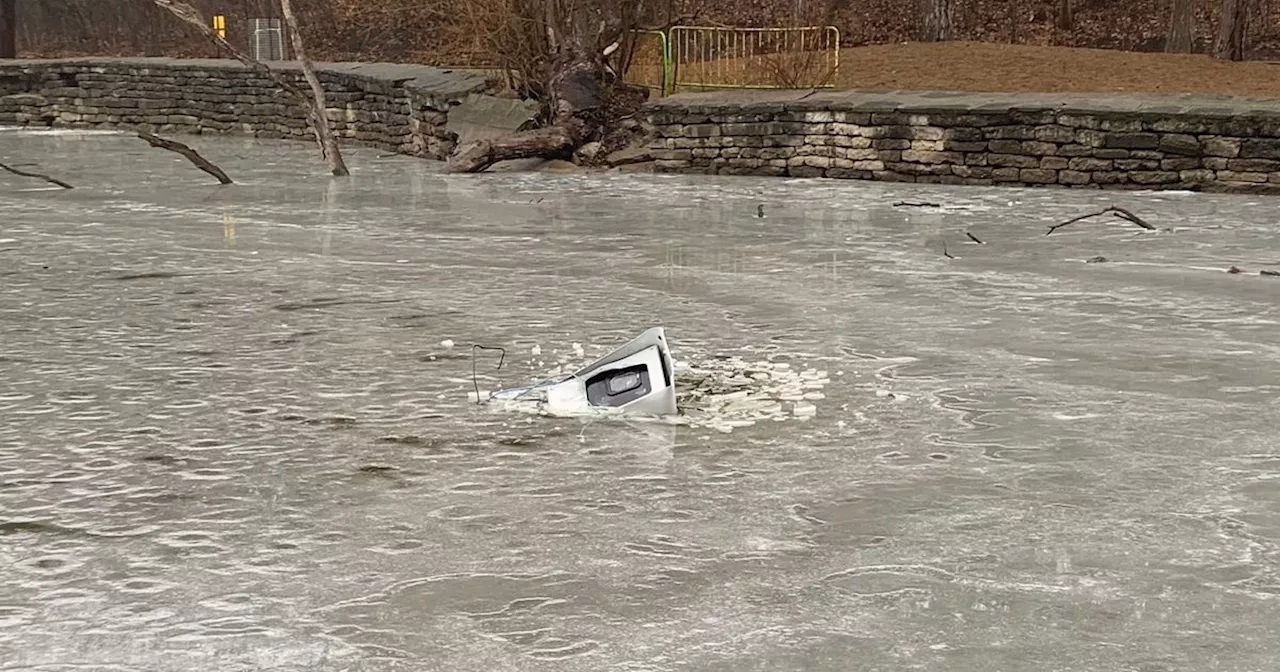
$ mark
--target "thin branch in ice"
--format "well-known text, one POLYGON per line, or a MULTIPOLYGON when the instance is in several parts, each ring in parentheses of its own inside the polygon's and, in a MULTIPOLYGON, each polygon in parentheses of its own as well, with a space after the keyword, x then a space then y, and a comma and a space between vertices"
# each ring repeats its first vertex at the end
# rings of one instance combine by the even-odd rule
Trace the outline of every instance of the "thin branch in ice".
POLYGON ((0 162, 0 168, 16 175, 41 179, 65 189, 74 189, 72 185, 52 177, 42 174, 21 170, 0 162))
POLYGON ((1133 223, 1146 230, 1156 230, 1156 228, 1130 211, 1126 209, 1115 206, 1111 206, 1100 211, 1079 216, 1049 227, 1046 236, 1052 234, 1055 230, 1085 219, 1110 213, 1114 216, 1133 223))

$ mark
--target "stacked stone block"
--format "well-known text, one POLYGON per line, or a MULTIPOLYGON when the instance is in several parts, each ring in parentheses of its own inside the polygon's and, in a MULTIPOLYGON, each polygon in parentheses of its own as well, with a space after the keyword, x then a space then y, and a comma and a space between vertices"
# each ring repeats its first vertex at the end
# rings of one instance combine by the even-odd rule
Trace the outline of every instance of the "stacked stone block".
MULTIPOLYGON (((186 65, 178 61, 152 66, 124 63, 72 61, 0 62, 0 124, 80 128, 111 127, 139 129, 162 134, 184 133, 197 134, 237 133, 266 138, 312 138, 305 107, 265 76, 234 63, 219 67, 186 65)), ((457 137, 446 129, 447 114, 454 101, 408 86, 404 82, 351 74, 320 71, 319 77, 327 93, 327 114, 337 136, 347 142, 425 158, 444 159, 452 150, 457 137)), ((285 70, 280 73, 304 91, 309 91, 299 71, 285 70)))
POLYGON ((1173 188, 1235 191, 1280 190, 1280 113, 1251 116, 1099 110, 842 110, 838 100, 815 103, 819 110, 792 103, 697 104, 671 99, 645 108, 657 134, 652 147, 659 172, 847 178, 926 183, 985 185, 1002 184, 1110 188, 1173 188))

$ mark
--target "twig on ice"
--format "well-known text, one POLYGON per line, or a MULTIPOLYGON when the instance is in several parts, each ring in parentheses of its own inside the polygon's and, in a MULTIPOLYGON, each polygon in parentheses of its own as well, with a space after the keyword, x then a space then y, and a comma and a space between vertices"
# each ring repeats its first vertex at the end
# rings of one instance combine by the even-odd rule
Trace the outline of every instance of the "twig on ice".
POLYGON ((234 183, 221 169, 204 158, 193 149, 185 144, 163 138, 147 132, 137 132, 138 137, 146 141, 153 147, 159 148, 178 153, 185 157, 201 170, 215 177, 223 185, 234 183))
POLYGON ((0 162, 0 168, 16 175, 41 179, 65 189, 74 189, 72 185, 52 177, 42 174, 24 171, 10 166, 0 162))
POLYGON ((915 207, 930 208, 941 207, 941 205, 937 203, 927 202, 918 202, 901 201, 893 203, 893 207, 915 207))
POLYGON ((1049 235, 1058 229, 1068 225, 1085 219, 1110 213, 1114 216, 1131 222, 1144 229, 1154 231, 1156 228, 1130 211, 1126 209, 1115 206, 1111 206, 1100 211, 1079 216, 1050 227, 1045 235, 1049 235))
POLYGON ((965 235, 971 240, 978 244, 987 244, 966 230, 965 235))

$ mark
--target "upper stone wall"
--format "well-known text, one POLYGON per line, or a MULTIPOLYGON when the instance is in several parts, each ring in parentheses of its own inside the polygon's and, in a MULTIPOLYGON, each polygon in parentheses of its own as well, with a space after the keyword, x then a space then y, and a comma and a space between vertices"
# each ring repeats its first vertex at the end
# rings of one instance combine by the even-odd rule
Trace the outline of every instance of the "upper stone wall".
POLYGON ((1112 188, 1173 188, 1224 191, 1280 191, 1280 102, 1216 97, 1180 96, 1074 96, 890 92, 872 93, 834 92, 821 94, 741 92, 674 96, 647 104, 644 111, 658 132, 652 147, 659 171, 751 175, 779 175, 981 185, 1006 184, 1112 188))
MULTIPOLYGON (((102 126, 136 128, 161 133, 241 133, 266 138, 309 137, 305 109, 260 73, 232 60, 181 60, 157 58, 108 59, 0 60, 0 123, 87 128, 102 126)), ((448 111, 468 97, 487 89, 486 80, 476 75, 416 65, 317 63, 318 76, 327 92, 327 114, 339 139, 436 160, 446 158, 456 143, 456 135, 446 129, 448 111)), ((271 67, 306 89, 296 63, 271 63, 271 67)))

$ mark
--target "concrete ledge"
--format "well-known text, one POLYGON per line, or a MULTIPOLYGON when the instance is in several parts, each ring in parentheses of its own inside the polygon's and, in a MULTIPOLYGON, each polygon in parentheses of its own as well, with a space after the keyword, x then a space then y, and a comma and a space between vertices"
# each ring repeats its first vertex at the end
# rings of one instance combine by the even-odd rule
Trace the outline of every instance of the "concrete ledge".
MULTIPOLYGON (((0 124, 10 124, 82 128, 105 127, 135 128, 161 133, 238 133, 270 138, 310 138, 305 109, 283 93, 269 79, 235 61, 214 59, 116 58, 77 58, 40 60, 0 60, 0 124)), ((487 90, 486 80, 473 74, 415 65, 364 63, 317 63, 318 74, 328 94, 326 114, 334 126, 335 134, 343 141, 426 158, 445 159, 454 148, 457 136, 446 128, 449 111, 470 96, 487 90)), ((269 64, 305 88, 298 63, 269 64)))
POLYGON ((652 147, 659 172, 820 177, 951 184, 1045 186, 1122 189, 1186 189, 1214 191, 1280 193, 1280 101, 1180 94, 1167 96, 1018 94, 937 92, 738 92, 677 95, 646 104, 645 115, 657 131, 652 147))

